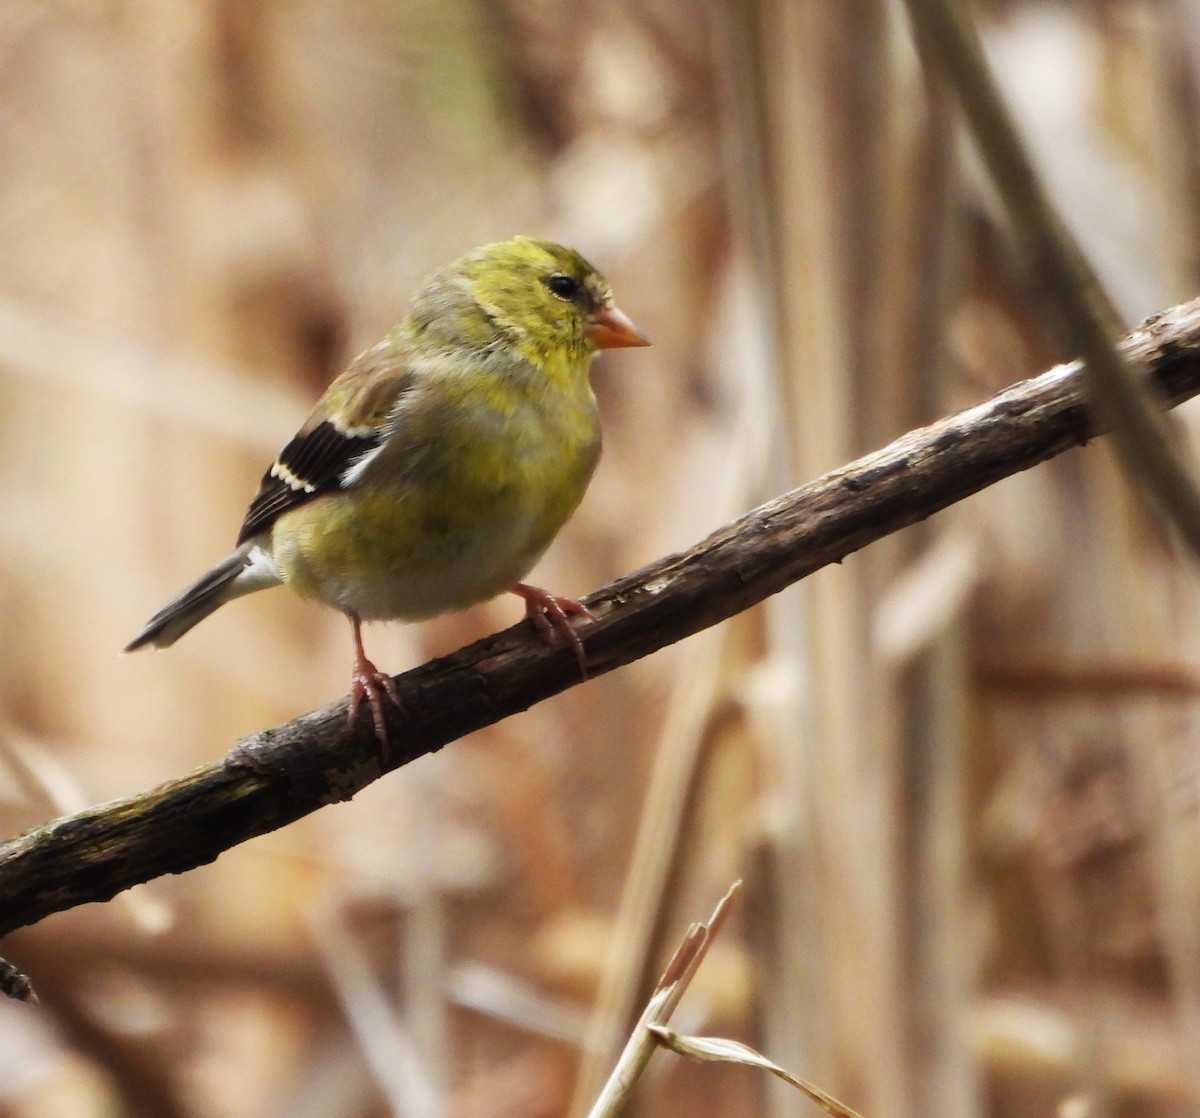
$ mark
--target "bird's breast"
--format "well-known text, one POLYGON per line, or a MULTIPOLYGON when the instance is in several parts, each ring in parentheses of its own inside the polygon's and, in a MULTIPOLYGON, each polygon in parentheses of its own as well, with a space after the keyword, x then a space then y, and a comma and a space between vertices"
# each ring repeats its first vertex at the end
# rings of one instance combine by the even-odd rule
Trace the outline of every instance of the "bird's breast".
POLYGON ((352 489, 315 500, 281 517, 274 530, 274 553, 284 579, 299 592, 365 618, 415 620, 466 607, 496 595, 524 578, 582 499, 600 454, 600 427, 591 391, 584 396, 551 402, 510 400, 444 414, 436 430, 423 431, 414 423, 391 461, 384 450, 370 476, 352 489))

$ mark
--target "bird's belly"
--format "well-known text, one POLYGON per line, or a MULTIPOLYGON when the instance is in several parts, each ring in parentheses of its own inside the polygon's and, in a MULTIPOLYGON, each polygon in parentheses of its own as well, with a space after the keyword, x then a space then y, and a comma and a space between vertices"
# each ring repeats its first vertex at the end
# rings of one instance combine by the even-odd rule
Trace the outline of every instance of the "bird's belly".
POLYGON ((275 526, 273 549, 283 581, 299 593, 368 620, 419 620, 474 605, 508 589, 531 569, 581 498, 591 472, 590 462, 578 471, 566 471, 549 489, 517 481, 504 486, 447 486, 444 482, 424 489, 407 486, 368 487, 332 498, 319 498, 282 516, 275 526))

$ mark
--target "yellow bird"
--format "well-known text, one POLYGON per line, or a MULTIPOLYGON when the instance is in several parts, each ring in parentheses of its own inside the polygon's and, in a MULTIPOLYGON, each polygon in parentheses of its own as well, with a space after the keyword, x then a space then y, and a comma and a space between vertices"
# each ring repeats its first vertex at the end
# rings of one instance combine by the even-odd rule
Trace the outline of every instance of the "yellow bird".
POLYGON ((524 598, 527 614, 545 634, 561 633, 574 649, 586 675, 585 653, 570 616, 591 616, 583 604, 522 582, 581 500, 600 456, 600 419, 588 376, 592 359, 600 349, 649 345, 647 339, 615 304, 608 283, 577 251, 551 242, 520 237, 475 249, 429 279, 412 300, 407 318, 336 378, 264 476, 230 555, 159 611, 124 651, 168 647, 210 613, 235 598, 281 584, 344 613, 352 625, 355 653, 350 700, 350 721, 366 697, 380 742, 387 748, 383 696, 398 704, 394 682, 366 657, 360 623, 375 620, 419 620, 471 606, 507 590, 524 598))

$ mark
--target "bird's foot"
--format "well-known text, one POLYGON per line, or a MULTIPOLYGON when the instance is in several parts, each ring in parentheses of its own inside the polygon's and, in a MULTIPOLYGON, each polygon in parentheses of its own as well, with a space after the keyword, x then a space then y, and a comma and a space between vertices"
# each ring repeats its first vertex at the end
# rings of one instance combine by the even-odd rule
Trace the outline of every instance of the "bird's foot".
POLYGON ((511 590, 525 601, 526 616, 547 640, 552 640, 557 631, 574 652, 584 679, 588 679, 588 668, 585 650, 581 638, 571 623, 572 616, 595 620, 596 616, 588 607, 578 600, 553 594, 541 588, 518 582, 511 590))
POLYGON ((356 660, 349 697, 348 725, 353 725, 364 697, 370 706, 375 732, 380 745, 380 757, 383 764, 387 763, 389 752, 389 741, 384 710, 385 696, 399 711, 404 709, 395 683, 391 676, 378 670, 373 663, 364 656, 356 660))

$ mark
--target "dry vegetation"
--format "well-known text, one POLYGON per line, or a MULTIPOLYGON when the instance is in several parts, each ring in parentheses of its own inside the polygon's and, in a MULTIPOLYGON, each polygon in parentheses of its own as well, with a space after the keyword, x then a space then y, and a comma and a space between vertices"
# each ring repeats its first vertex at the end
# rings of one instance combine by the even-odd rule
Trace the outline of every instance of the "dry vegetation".
MULTIPOLYGON (((226 550, 263 467, 340 364, 397 318, 419 277, 474 244, 525 230, 573 242, 602 266, 656 348, 597 364, 607 455, 587 500, 538 574, 573 595, 684 545, 754 504, 1059 359, 1015 268, 1008 234, 943 92, 924 82, 899 5, 876 0, 560 3, 543 0, 2 0, 0 25, 0 826, 7 835, 77 806, 131 793, 223 754, 237 738, 344 693, 350 648, 343 620, 280 593, 238 602, 162 656, 115 657, 149 612, 226 550)), ((1200 1107, 1199 584, 1100 445, 1030 471, 808 580, 760 609, 421 759, 343 804, 226 854, 212 866, 44 921, 0 946, 36 979, 42 1007, 0 1004, 0 1116, 548 1118, 585 1112, 681 930, 741 876, 745 894, 674 1018, 680 1029, 742 1038, 874 1118, 1181 1115, 1200 1107)), ((1200 18, 1189 0, 1013 1, 980 8, 989 48, 1054 193, 1127 323, 1197 293, 1200 18)), ((811 1102, 750 1071, 658 1056, 634 1106, 640 1115, 815 1115, 811 1102)), ((376 627, 367 638, 379 661, 398 670, 515 620, 520 604, 503 600, 417 629, 376 627)))

